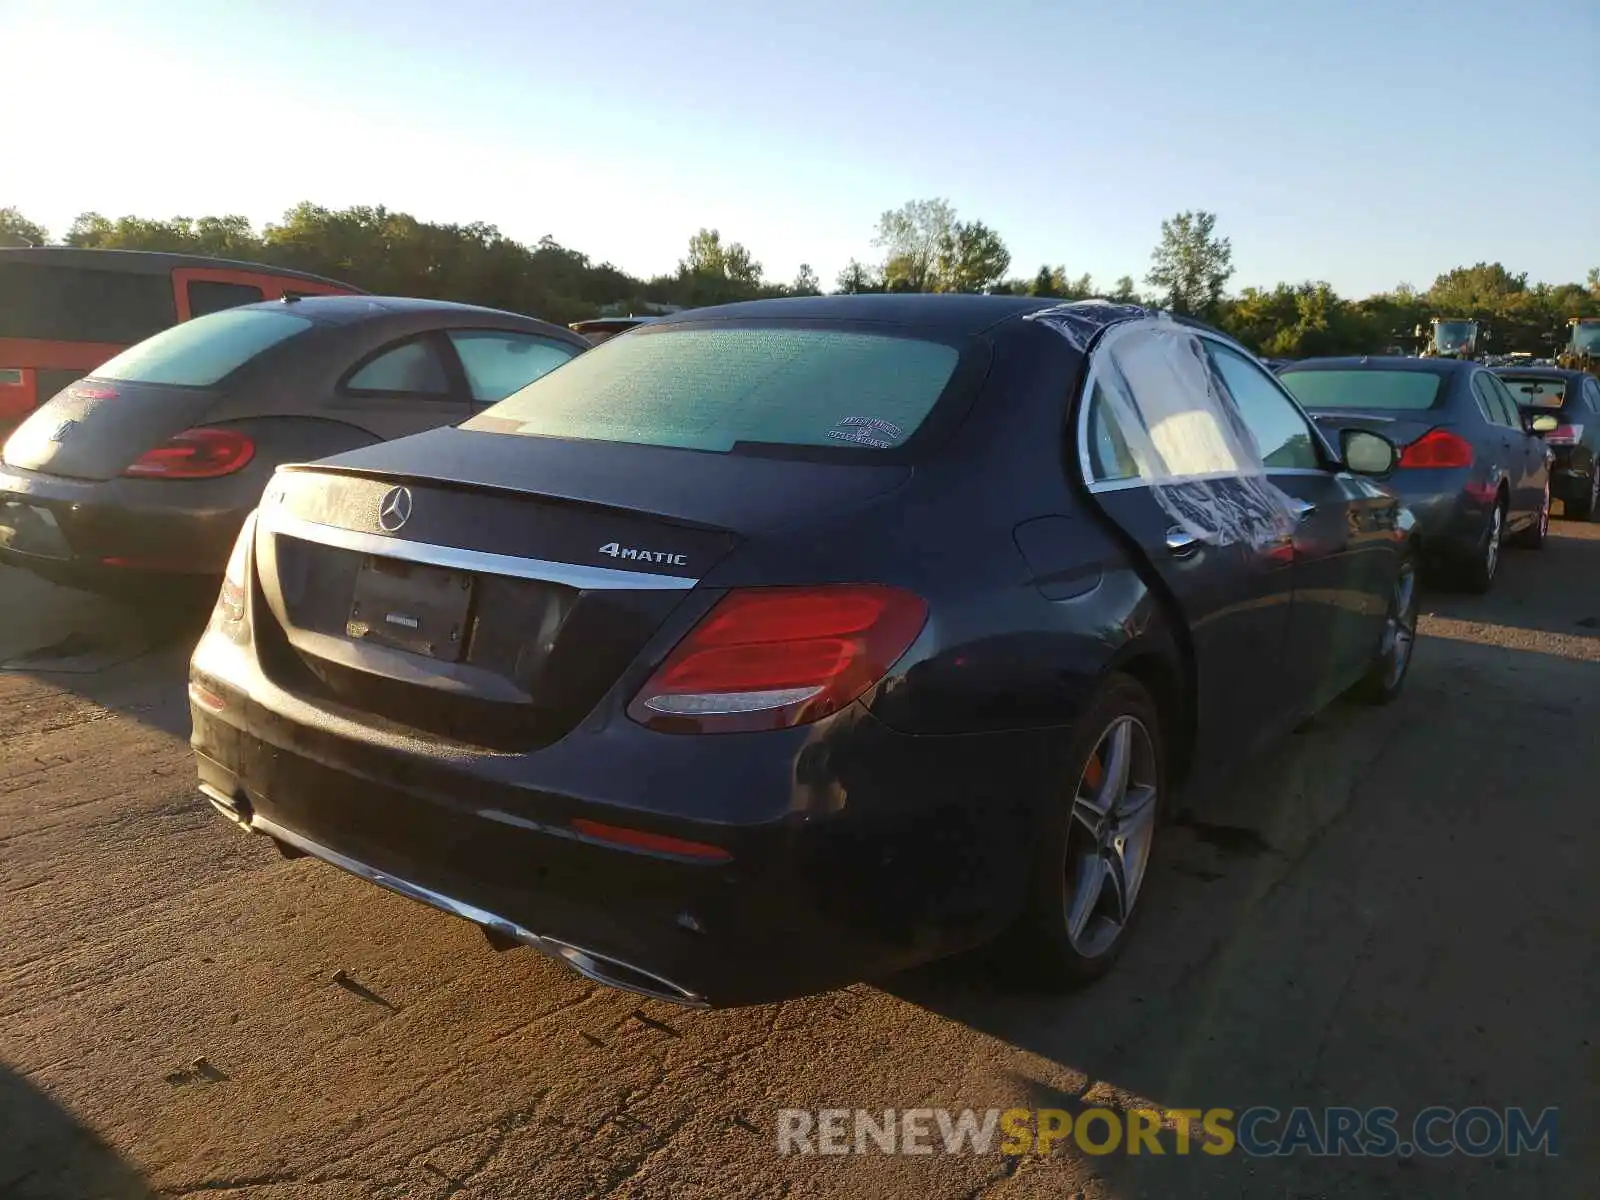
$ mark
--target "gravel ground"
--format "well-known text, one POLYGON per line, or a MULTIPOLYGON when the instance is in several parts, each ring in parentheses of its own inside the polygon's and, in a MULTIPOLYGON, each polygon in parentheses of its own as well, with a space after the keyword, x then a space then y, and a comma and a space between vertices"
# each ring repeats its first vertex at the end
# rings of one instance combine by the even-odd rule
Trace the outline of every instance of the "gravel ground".
POLYGON ((1592 734, 1600 681, 1600 527, 1557 522, 1545 552, 1513 552, 1491 597, 1429 596, 1409 691, 1388 711, 1337 705, 1167 835, 1138 938, 1114 975, 1086 993, 1050 1000, 1006 993, 965 962, 772 1007, 698 1014, 595 987, 527 950, 496 954, 472 928, 307 860, 290 862, 218 819, 193 791, 182 675, 194 617, 134 620, 90 599, 0 570, 0 1131, 0 1197, 60 1200, 200 1195, 255 1200, 627 1196, 1064 1197, 1593 1196, 1599 1092, 1600 757, 1592 734), (1088 1155, 1066 1144, 1050 1155, 778 1156, 779 1108, 1128 1107, 1392 1105, 1407 1117, 1428 1105, 1560 1106, 1560 1157, 1411 1160, 1088 1155))

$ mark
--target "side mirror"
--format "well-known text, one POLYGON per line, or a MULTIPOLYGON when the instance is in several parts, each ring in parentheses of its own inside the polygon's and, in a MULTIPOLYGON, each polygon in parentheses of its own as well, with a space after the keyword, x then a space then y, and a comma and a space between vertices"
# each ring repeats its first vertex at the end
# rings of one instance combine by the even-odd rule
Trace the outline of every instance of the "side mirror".
POLYGON ((1389 474, 1398 462, 1399 453, 1395 445, 1385 437, 1369 431, 1356 429, 1346 429, 1341 436, 1341 448, 1345 465, 1348 470, 1361 475, 1381 476, 1389 474))
POLYGON ((1543 413, 1531 416, 1528 422, 1530 432, 1541 435, 1552 432, 1561 426, 1559 418, 1553 414, 1543 413))

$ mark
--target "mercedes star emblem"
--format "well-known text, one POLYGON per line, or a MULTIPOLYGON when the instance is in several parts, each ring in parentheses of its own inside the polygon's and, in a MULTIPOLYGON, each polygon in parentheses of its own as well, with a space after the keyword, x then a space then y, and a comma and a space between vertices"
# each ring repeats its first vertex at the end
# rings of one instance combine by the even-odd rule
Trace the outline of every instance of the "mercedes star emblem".
POLYGON ((413 498, 408 488, 402 486, 393 488, 385 494, 379 505, 378 522, 384 531, 394 533, 404 526, 411 516, 413 507, 413 498))

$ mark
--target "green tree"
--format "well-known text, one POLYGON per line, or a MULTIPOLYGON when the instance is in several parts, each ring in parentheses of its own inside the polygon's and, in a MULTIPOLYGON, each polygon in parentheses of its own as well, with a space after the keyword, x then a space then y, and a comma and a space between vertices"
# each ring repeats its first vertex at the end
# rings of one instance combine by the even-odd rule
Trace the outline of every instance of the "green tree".
POLYGON ((44 227, 27 219, 16 207, 0 207, 0 247, 36 247, 46 245, 48 241, 48 233, 44 227))
POLYGON ((1502 264, 1481 262, 1470 267, 1459 267, 1437 277, 1426 298, 1443 316, 1485 314, 1504 306, 1507 300, 1527 291, 1527 273, 1511 274, 1502 264))
POLYGON ((719 230, 703 228, 690 238, 687 256, 679 264, 679 274, 685 276, 698 276, 752 288, 761 285, 762 265, 755 261, 742 244, 735 242, 723 244, 719 230))
POLYGON ((1298 308, 1294 289, 1285 283, 1270 289, 1248 287, 1229 304, 1219 323, 1223 329, 1255 352, 1265 354, 1279 332, 1293 326, 1298 318, 1298 308))
POLYGON ((873 243, 886 253, 880 270, 886 291, 922 292, 936 290, 936 274, 941 252, 945 249, 955 222, 955 211, 945 199, 910 201, 900 208, 882 213, 873 243))
POLYGON ((814 269, 807 263, 801 263, 795 278, 789 289, 790 293, 797 296, 815 296, 821 294, 820 284, 814 269))
POLYGON ((114 220, 93 212, 86 212, 75 220, 67 236, 68 245, 92 248, 176 252, 228 258, 259 259, 263 244, 247 218, 237 215, 195 218, 179 216, 164 220, 125 215, 114 220))
POLYGON ((1046 265, 1041 267, 1032 280, 1022 286, 1021 292, 1032 296, 1054 298, 1070 301, 1085 299, 1094 295, 1094 287, 1091 275, 1087 273, 1075 279, 1067 275, 1064 267, 1046 265))
POLYGON ((871 268, 852 258, 847 265, 837 276, 835 294, 859 294, 885 291, 882 278, 871 268))
POLYGON ((881 215, 873 244, 885 253, 879 272, 885 290, 892 292, 978 292, 1013 287, 1002 283, 1012 257, 1000 236, 982 221, 958 222, 955 211, 946 199, 915 200, 881 215))
POLYGON ((1010 265, 1011 254, 997 233, 980 221, 952 223, 946 231, 939 244, 935 262, 934 290, 950 292, 981 292, 998 285, 1010 265))
POLYGON ((1140 298, 1137 292, 1134 280, 1131 276, 1124 275, 1118 279, 1112 292, 1108 298, 1119 303, 1128 304, 1138 303, 1140 298))
POLYGON ((1220 300, 1227 282, 1233 273, 1231 241, 1215 234, 1216 215, 1205 211, 1184 211, 1162 222, 1162 239, 1152 255, 1152 265, 1145 282, 1159 290, 1163 303, 1174 313, 1208 317, 1220 300))

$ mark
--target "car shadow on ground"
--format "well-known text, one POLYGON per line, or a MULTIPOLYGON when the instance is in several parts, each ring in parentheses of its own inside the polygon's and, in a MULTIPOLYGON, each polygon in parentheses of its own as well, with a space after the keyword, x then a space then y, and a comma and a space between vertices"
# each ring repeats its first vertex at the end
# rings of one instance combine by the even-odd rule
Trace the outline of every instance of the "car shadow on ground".
MULTIPOLYGON (((1071 1067, 1090 1081, 1109 1079, 1167 1107, 1190 1099, 1174 1092, 1174 1078, 1126 1078, 1126 1047, 1148 1021, 1215 967, 1234 931, 1234 918, 1260 904, 1348 811, 1367 765, 1378 759, 1403 717, 1404 704, 1378 711, 1340 701, 1249 767, 1200 794, 1188 793, 1164 828, 1159 850, 1142 889, 1146 902, 1125 954, 1107 976, 1086 989, 1067 995, 1040 994, 1017 982, 1010 963, 998 957, 994 948, 913 971, 881 985, 894 994, 1071 1067)), ((1010 945, 999 950, 1004 955, 1026 955, 1027 947, 1010 945)))
POLYGON ((183 589, 135 603, 116 602, 93 594, 49 584, 17 569, 0 569, 0 688, 8 676, 25 676, 47 682, 139 722, 186 740, 190 729, 185 683, 187 658, 204 627, 211 606, 198 589, 183 589))
POLYGON ((154 1200, 155 1195, 139 1173, 82 1123, 22 1077, 0 1065, 0 1195, 9 1200, 64 1200, 69 1197, 98 1200, 154 1200))
MULTIPOLYGON (((1597 828, 1589 805, 1550 812, 1559 829, 1534 837, 1502 831, 1498 818, 1538 761, 1541 778, 1580 778, 1594 771, 1586 703, 1594 665, 1524 646, 1464 642, 1423 636, 1406 693, 1387 709, 1338 703, 1165 830, 1135 935, 1108 976, 1075 994, 1047 995, 1021 989, 988 951, 877 982, 886 992, 1037 1056, 1038 1070, 1016 1080, 1035 1106, 1068 1111, 1268 1106, 1386 1104, 1414 1113, 1427 1104, 1584 1105, 1583 994, 1584 923, 1561 914, 1587 911, 1596 890, 1585 850, 1597 828), (1525 881, 1509 901, 1482 884, 1499 872, 1525 881), (1514 961, 1470 951, 1475 946, 1515 946, 1514 961)), ((1508 1165, 1458 1156, 1441 1164, 1388 1159, 1284 1162, 1279 1194, 1320 1194, 1332 1171, 1355 1195, 1459 1195, 1460 1172, 1508 1165)), ((1106 1168, 1166 1194, 1192 1194, 1198 1166, 1125 1157, 1106 1168)), ((1493 1194, 1560 1194, 1564 1159, 1515 1162, 1518 1187, 1493 1194)), ((1564 564, 1528 572, 1530 587, 1564 578, 1564 564)), ((1231 1176, 1225 1190, 1255 1194, 1265 1180, 1231 1176)), ((1575 548, 1589 559, 1600 558, 1599 543, 1575 548)), ((1268 1169, 1258 1160, 1215 1170, 1268 1169)))
POLYGON ((1497 625, 1534 632, 1600 639, 1600 524, 1553 520, 1543 549, 1536 551, 1508 546, 1492 590, 1486 595, 1472 595, 1431 586, 1424 591, 1422 607, 1423 614, 1461 622, 1497 625))

